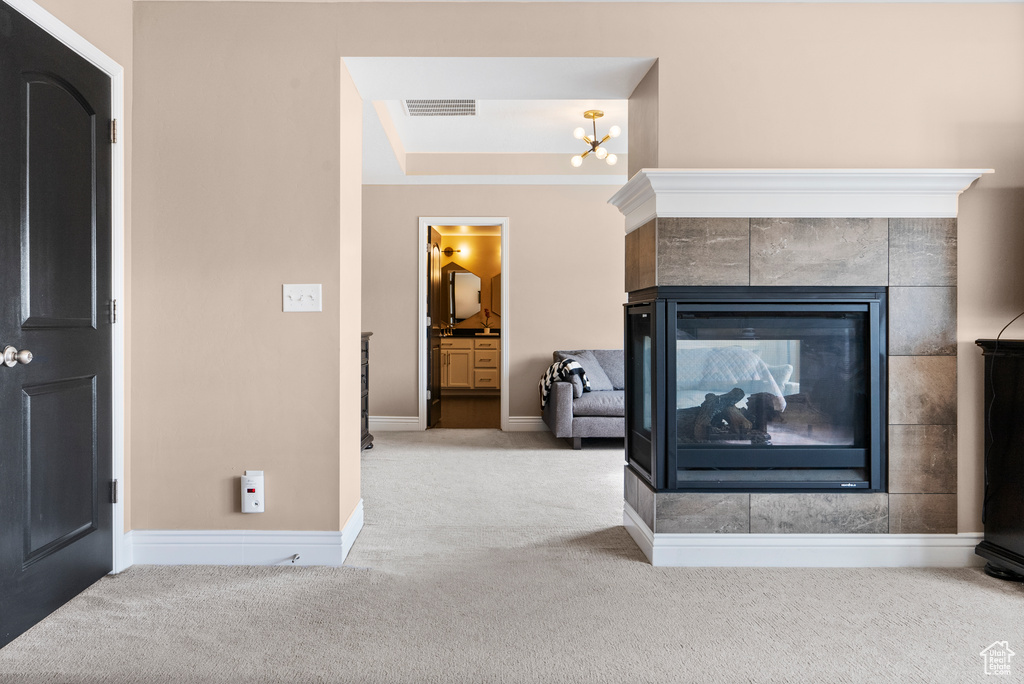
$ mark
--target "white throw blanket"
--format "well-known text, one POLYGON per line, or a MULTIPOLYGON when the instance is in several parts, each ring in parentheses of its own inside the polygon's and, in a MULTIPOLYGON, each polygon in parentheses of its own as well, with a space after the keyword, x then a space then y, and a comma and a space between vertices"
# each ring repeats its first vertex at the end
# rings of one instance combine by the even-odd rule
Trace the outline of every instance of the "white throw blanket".
MULTIPOLYGON (((691 347, 679 346, 677 350, 677 408, 683 408, 700 405, 706 393, 724 394, 737 386, 747 394, 766 393, 772 395, 774 408, 779 411, 785 410, 786 402, 783 392, 765 362, 754 352, 737 346, 725 347, 691 347)), ((736 405, 742 407, 746 404, 745 398, 736 405)))

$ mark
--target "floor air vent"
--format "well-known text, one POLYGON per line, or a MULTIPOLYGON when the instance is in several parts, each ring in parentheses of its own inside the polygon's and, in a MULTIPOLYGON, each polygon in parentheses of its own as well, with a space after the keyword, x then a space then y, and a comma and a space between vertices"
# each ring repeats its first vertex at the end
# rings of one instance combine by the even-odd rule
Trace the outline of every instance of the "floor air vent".
POLYGON ((468 99, 418 99, 403 101, 407 115, 415 117, 424 116, 476 116, 476 101, 468 99))

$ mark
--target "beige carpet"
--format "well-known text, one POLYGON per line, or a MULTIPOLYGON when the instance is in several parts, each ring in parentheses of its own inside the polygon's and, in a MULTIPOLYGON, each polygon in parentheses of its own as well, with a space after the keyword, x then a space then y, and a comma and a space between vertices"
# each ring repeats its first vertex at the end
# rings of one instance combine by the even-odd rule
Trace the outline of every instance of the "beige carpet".
POLYGON ((1008 682, 1024 680, 1024 587, 988 578, 980 570, 676 569, 649 567, 621 527, 621 442, 596 443, 577 453, 545 434, 435 429, 427 433, 381 433, 363 459, 366 524, 344 568, 138 567, 102 581, 0 652, 0 682, 508 682, 700 682, 1008 682), (979 651, 998 639, 1020 654, 1010 677, 985 677, 979 651))

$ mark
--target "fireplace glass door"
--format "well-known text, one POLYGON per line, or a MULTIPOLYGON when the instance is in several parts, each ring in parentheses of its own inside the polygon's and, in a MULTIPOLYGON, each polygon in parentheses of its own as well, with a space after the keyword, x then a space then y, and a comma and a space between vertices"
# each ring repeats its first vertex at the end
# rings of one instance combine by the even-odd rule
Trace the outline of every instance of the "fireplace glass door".
POLYGON ((663 311, 664 306, 651 305, 628 307, 626 322, 626 356, 629 361, 626 370, 631 383, 636 389, 636 400, 628 403, 626 418, 629 462, 647 481, 656 484, 655 460, 658 441, 655 408, 655 381, 657 377, 654 350, 657 331, 658 310, 663 311))
POLYGON ((674 405, 675 420, 669 427, 668 443, 674 444, 675 467, 669 464, 670 485, 676 488, 755 489, 822 488, 872 489, 872 455, 880 451, 880 383, 879 316, 873 305, 857 303, 676 304, 669 309, 674 339, 668 344, 674 363, 667 403, 674 405))

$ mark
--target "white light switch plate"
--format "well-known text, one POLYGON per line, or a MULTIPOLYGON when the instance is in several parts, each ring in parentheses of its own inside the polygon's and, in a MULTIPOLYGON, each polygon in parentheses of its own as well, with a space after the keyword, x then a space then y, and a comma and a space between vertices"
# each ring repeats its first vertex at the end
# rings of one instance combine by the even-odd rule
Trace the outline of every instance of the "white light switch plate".
POLYGON ((322 312, 322 284, 283 284, 283 312, 322 312))

